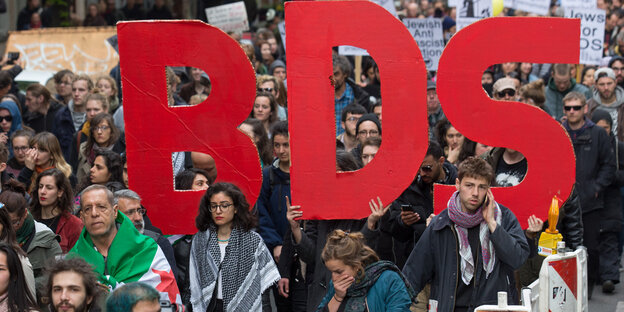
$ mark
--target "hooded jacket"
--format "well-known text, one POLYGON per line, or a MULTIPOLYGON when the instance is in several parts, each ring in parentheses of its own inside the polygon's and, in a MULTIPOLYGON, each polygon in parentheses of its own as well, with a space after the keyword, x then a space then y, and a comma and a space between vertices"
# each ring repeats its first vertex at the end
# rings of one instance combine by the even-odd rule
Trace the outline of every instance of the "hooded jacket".
MULTIPOLYGON (((617 120, 612 121, 617 124, 616 130, 617 132, 617 137, 619 141, 624 141, 624 104, 624 89, 618 85, 615 90, 616 101, 607 107, 617 108, 617 120)), ((587 102, 590 118, 594 113, 596 109, 600 109, 604 106, 597 90, 594 90, 592 99, 587 102)))
POLYGON ((16 131, 22 129, 22 119, 20 111, 16 103, 13 100, 7 99, 0 103, 0 109, 4 109, 8 110, 12 118, 11 128, 9 130, 6 134, 9 139, 6 144, 9 151, 9 157, 13 157, 12 139, 10 140, 11 135, 16 131))
POLYGON ((563 115, 563 104, 562 99, 570 92, 578 92, 585 95, 586 99, 592 99, 592 94, 589 88, 581 84, 578 84, 575 80, 571 78, 571 82, 570 87, 566 90, 562 92, 558 90, 554 82, 554 78, 550 78, 547 86, 545 92, 546 101, 545 102, 545 109, 551 116, 557 120, 560 120, 563 115))

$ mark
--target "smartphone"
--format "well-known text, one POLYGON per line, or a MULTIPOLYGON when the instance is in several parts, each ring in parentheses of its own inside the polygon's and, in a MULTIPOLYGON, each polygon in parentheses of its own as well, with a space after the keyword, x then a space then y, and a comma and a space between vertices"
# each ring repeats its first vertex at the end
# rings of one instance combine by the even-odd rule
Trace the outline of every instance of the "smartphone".
POLYGON ((20 53, 21 52, 8 52, 7 55, 7 60, 8 58, 7 64, 14 64, 17 59, 19 59, 20 53))
POLYGON ((413 205, 407 204, 402 204, 401 207, 402 211, 413 211, 412 206, 413 205))

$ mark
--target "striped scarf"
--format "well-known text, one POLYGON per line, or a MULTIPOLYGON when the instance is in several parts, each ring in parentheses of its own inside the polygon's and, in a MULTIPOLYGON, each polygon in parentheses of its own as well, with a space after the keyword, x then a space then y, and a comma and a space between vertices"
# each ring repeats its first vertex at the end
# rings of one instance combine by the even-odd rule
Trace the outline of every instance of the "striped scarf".
MULTIPOLYGON (((231 233, 220 272, 222 277, 220 286, 222 290, 224 311, 262 311, 261 295, 264 291, 279 280, 280 276, 271 254, 265 245, 262 239, 257 233, 234 228, 231 233)), ((215 288, 219 270, 220 249, 218 245, 216 229, 212 227, 206 231, 197 233, 193 238, 190 257, 189 274, 191 297, 191 303, 194 311, 206 311, 215 288)))
MULTIPOLYGON (((475 269, 475 264, 468 237, 468 229, 479 225, 479 237, 483 262, 483 267, 486 273, 486 279, 493 270, 495 262, 495 250, 489 238, 489 229, 483 217, 482 210, 483 206, 479 207, 474 214, 466 213, 461 210, 461 205, 459 201, 459 193, 457 190, 449 200, 447 206, 449 218, 455 223, 455 228, 458 234, 460 249, 462 280, 468 286, 474 275, 475 269)), ((496 202, 496 209, 493 216, 499 226, 501 222, 501 215, 500 208, 496 202)))

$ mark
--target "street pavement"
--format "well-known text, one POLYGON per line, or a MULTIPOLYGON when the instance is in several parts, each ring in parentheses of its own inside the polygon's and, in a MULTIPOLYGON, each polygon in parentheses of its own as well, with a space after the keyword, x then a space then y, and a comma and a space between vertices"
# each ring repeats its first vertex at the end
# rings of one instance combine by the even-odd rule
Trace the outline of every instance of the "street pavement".
MULTIPOLYGON (((603 294, 601 285, 595 285, 593 293, 592 300, 589 301, 589 312, 624 312, 624 283, 616 284, 614 293, 610 294, 603 294)), ((624 272, 620 271, 620 281, 624 282, 624 272)))

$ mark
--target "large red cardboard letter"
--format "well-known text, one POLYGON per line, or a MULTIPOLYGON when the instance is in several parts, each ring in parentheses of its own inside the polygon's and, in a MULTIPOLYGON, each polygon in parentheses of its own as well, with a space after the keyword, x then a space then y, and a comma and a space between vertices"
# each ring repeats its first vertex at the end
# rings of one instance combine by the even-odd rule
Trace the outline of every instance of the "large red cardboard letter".
MULTIPOLYGON (((440 59, 437 88, 440 101, 445 114, 451 123, 468 138, 488 145, 511 148, 520 152, 527 158, 528 170, 523 181, 518 186, 492 189, 496 200, 511 209, 515 214, 523 227, 527 226, 527 219, 532 213, 545 220, 553 194, 567 199, 575 181, 575 158, 570 139, 563 127, 539 108, 518 102, 501 102, 490 99, 481 87, 481 76, 487 66, 505 62, 556 63, 577 63, 579 58, 579 43, 580 29, 579 20, 556 18, 490 18, 475 23, 461 30, 449 42, 440 59)), ((447 201, 456 187, 435 185, 435 205, 438 212, 446 207, 447 201)))
POLYGON ((167 234, 196 233, 194 222, 202 192, 184 192, 174 191, 171 153, 182 151, 195 151, 210 154, 215 160, 218 171, 218 180, 234 183, 242 189, 250 204, 254 204, 260 190, 261 176, 258 153, 250 138, 238 130, 237 126, 247 117, 253 105, 255 94, 255 76, 251 64, 239 44, 217 28, 195 21, 171 22, 128 22, 118 24, 118 33, 123 90, 129 178, 130 187, 142 196, 144 205, 148 208, 150 219, 167 234), (209 75, 212 83, 212 91, 207 100, 196 106, 168 107, 165 66, 191 66, 201 68, 209 75))
POLYGON ((291 2, 286 4, 286 21, 288 61, 289 114, 292 158, 291 179, 293 204, 301 205, 304 219, 347 219, 362 218, 370 214, 368 200, 379 195, 384 204, 389 204, 413 181, 425 153, 428 144, 426 111, 426 69, 417 45, 403 24, 380 6, 368 1, 349 1, 345 2, 291 2), (354 172, 336 173, 335 144, 334 90, 328 78, 332 75, 331 48, 340 45, 350 45, 366 49, 379 65, 383 103, 383 143, 374 160, 361 170, 354 172), (374 21, 375 25, 363 31, 360 21, 374 21))

